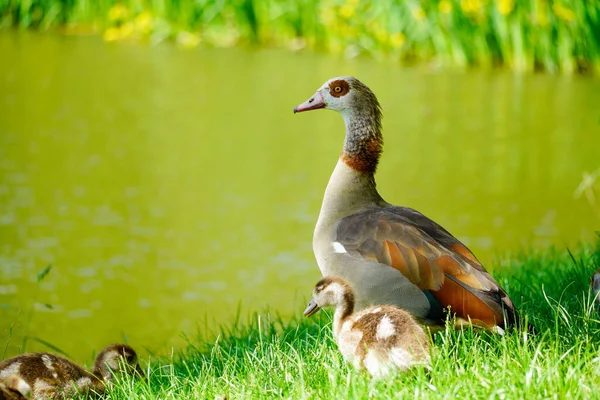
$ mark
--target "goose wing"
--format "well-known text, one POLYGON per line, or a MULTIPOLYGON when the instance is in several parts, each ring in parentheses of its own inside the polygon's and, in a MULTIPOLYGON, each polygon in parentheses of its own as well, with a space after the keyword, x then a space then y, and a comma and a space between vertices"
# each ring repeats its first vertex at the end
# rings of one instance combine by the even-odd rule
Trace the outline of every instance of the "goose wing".
POLYGON ((516 316, 513 303, 498 283, 486 270, 469 249, 438 224, 415 210, 403 207, 388 206, 365 210, 342 219, 337 228, 337 241, 344 246, 350 255, 379 262, 399 271, 415 285, 425 292, 429 292, 442 308, 450 307, 451 312, 465 320, 470 320, 475 324, 487 327, 499 326, 504 328, 505 316, 509 325, 515 322, 516 316))

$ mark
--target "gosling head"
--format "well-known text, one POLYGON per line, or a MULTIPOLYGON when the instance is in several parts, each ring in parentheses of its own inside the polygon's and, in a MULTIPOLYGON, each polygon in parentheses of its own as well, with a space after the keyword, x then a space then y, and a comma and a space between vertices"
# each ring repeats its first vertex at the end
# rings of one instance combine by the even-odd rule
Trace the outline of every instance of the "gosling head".
POLYGON ((346 281, 339 277, 331 276, 327 276, 320 280, 314 288, 312 298, 304 312, 305 316, 310 317, 323 307, 334 306, 345 304, 354 308, 354 296, 352 290, 346 281))
POLYGON ((100 378, 108 381, 113 379, 118 375, 136 375, 141 376, 142 372, 138 364, 138 358, 136 352, 130 346, 123 344, 114 344, 107 347, 100 352, 96 358, 94 369, 94 374, 100 378))
POLYGON ((599 296, 600 288, 600 270, 597 270, 592 276, 590 280, 591 287, 593 291, 594 294, 599 302, 600 302, 600 294, 599 296))
POLYGON ((370 114, 380 119, 381 115, 381 107, 375 95, 369 88, 356 78, 349 76, 343 77, 336 77, 329 80, 322 85, 310 99, 294 108, 294 113, 307 111, 324 108, 334 110, 340 112, 345 118, 355 113, 370 114))

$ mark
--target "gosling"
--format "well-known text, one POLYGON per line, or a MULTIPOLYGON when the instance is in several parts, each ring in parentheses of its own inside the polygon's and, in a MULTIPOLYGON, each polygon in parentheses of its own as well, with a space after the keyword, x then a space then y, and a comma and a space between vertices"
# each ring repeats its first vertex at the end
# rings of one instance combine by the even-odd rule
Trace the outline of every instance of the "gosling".
POLYGON ((405 371, 415 365, 429 364, 430 360, 429 351, 429 340, 421 326, 419 326, 408 312, 390 305, 373 306, 354 314, 355 298, 352 288, 346 281, 339 277, 327 276, 319 281, 314 289, 312 299, 303 314, 308 317, 316 313, 321 307, 335 306, 333 333, 338 346, 345 360, 359 369, 365 368, 376 379, 386 376, 395 370, 405 371))
POLYGON ((31 388, 24 380, 17 376, 13 375, 0 380, 0 400, 18 400, 29 399, 31 394, 31 388))
POLYGON ((63 399, 70 398, 78 394, 99 395, 105 392, 107 384, 120 375, 141 375, 136 353, 130 346, 123 344, 113 344, 102 350, 96 358, 93 372, 91 373, 66 358, 47 353, 33 353, 23 354, 4 361, 0 363, 0 380, 13 376, 20 378, 32 389, 32 399, 63 399))

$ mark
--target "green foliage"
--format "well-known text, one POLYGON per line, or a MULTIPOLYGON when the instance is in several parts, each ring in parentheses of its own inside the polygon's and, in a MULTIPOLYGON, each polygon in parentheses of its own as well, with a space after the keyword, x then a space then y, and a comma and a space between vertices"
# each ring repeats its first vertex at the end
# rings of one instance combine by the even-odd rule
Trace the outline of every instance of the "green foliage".
POLYGON ((343 360, 332 338, 330 314, 322 312, 313 319, 298 317, 288 321, 268 314, 255 314, 247 325, 238 321, 216 333, 203 332, 198 338, 191 339, 188 347, 170 358, 154 359, 147 368, 148 381, 122 380, 112 388, 109 397, 114 399, 151 398, 171 399, 182 398, 219 398, 223 395, 233 398, 439 398, 593 398, 600 389, 600 359, 598 351, 600 342, 600 323, 595 300, 589 291, 589 277, 600 265, 600 249, 585 247, 575 252, 552 250, 503 261, 495 274, 529 320, 535 325, 539 333, 533 337, 520 330, 501 336, 467 329, 460 331, 448 330, 435 334, 431 369, 420 368, 375 383, 369 376, 348 366, 343 360))
POLYGON ((111 0, 0 0, 0 26, 38 27, 44 29, 59 25, 78 31, 82 29, 101 30, 108 41, 137 40, 156 42, 170 39, 185 47, 194 47, 198 45, 225 46, 246 43, 281 46, 297 49, 305 47, 333 52, 342 52, 349 56, 367 55, 404 62, 422 60, 449 65, 503 65, 516 70, 583 71, 600 71, 600 5, 598 1, 554 0, 428 0, 417 1, 387 0, 374 2, 361 0, 223 0, 219 1, 199 0, 125 0, 118 2, 111 0))

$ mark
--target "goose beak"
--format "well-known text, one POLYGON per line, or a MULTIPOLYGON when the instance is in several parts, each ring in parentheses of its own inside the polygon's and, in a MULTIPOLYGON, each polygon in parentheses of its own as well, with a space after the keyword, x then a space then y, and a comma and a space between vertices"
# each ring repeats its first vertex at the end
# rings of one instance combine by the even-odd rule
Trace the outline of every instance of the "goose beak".
POLYGON ((310 99, 294 108, 294 113, 302 112, 312 110, 324 108, 326 107, 323 97, 318 90, 310 99))
POLYGON ((311 300, 308 305, 303 314, 305 315, 303 316, 309 317, 316 313, 320 308, 317 303, 313 300, 311 298, 311 300))

